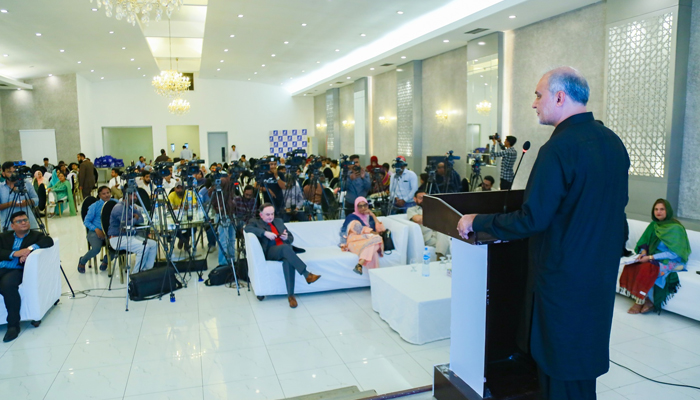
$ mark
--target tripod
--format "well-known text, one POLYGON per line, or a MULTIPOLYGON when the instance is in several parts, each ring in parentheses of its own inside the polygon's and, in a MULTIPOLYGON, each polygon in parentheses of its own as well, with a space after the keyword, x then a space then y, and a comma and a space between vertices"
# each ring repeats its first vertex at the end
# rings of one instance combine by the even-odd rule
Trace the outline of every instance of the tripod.
MULTIPOLYGON (((49 236, 47 229, 41 220, 37 206, 34 201, 28 194, 26 186, 27 182, 21 178, 13 183, 12 194, 10 199, 11 205, 7 213, 7 217, 3 227, 3 231, 9 231, 10 217, 15 211, 23 210, 28 216, 33 215, 37 224, 38 229, 45 235, 49 236), (25 205, 23 206, 19 205, 24 201, 25 205)), ((71 298, 75 298, 75 293, 60 262, 59 267, 71 293, 71 298)))
POLYGON ((483 181, 483 179, 480 172, 480 164, 473 164, 472 167, 472 173, 469 180, 470 188, 469 192, 471 192, 475 191, 478 187, 482 185, 483 181))
POLYGON ((318 175, 319 171, 314 171, 308 174, 313 177, 308 181, 307 186, 311 188, 310 199, 305 197, 305 210, 312 216, 312 220, 319 221, 319 214, 323 217, 320 219, 335 219, 337 210, 335 209, 334 204, 328 197, 327 193, 326 193, 318 175), (316 208, 318 205, 314 201, 316 196, 316 192, 319 187, 321 187, 322 202, 320 210, 316 208), (327 207, 327 211, 324 212, 323 207, 325 203, 327 207))
POLYGON ((387 191, 382 183, 381 173, 375 172, 372 176, 372 182, 371 193, 370 197, 376 198, 380 201, 378 201, 382 215, 389 215, 390 209, 390 204, 388 190, 387 191))
POLYGON ((440 188, 436 181, 436 170, 432 170, 428 172, 428 181, 426 187, 426 193, 429 194, 437 194, 441 193, 440 188))

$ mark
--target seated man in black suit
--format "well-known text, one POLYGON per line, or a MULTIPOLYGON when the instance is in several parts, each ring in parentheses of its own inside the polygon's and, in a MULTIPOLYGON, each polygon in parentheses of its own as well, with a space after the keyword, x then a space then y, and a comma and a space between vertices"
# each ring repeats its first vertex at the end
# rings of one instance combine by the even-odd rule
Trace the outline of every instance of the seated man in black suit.
POLYGON ((7 319, 8 328, 3 340, 5 342, 11 341, 18 337, 20 330, 20 318, 21 298, 18 290, 23 278, 23 269, 25 261, 32 251, 41 248, 47 248, 53 246, 53 240, 49 237, 40 232, 30 230, 29 218, 24 211, 17 211, 10 216, 11 230, 0 234, 0 293, 3 297, 8 314, 7 319))
POLYGON ((284 224, 283 220, 274 216, 275 212, 274 206, 270 203, 265 203, 259 209, 259 213, 260 219, 252 219, 245 227, 246 232, 252 233, 258 237, 267 260, 282 261, 284 274, 287 288, 289 304, 291 308, 297 308, 297 302, 294 295, 295 278, 294 270, 305 277, 308 284, 312 283, 319 279, 321 275, 316 275, 307 271, 304 263, 296 254, 291 244, 294 239, 292 233, 288 232, 284 224))

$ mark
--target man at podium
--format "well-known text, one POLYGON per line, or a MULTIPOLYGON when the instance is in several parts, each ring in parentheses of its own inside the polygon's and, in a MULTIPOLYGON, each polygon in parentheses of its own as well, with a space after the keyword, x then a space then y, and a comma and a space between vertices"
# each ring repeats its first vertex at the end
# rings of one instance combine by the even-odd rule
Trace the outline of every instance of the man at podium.
POLYGON ((589 93, 588 81, 576 70, 568 66, 548 71, 537 84, 533 105, 541 124, 555 127, 550 139, 541 147, 527 183, 521 210, 506 214, 466 215, 461 218, 458 228, 460 235, 466 238, 470 231, 485 232, 501 240, 515 240, 529 237, 532 298, 531 353, 538 366, 542 399, 595 399, 596 378, 609 370, 609 344, 620 250, 624 243, 625 209, 628 199, 628 183, 629 157, 620 137, 600 123, 586 109, 589 93), (605 177, 606 185, 600 185, 600 177, 605 177))

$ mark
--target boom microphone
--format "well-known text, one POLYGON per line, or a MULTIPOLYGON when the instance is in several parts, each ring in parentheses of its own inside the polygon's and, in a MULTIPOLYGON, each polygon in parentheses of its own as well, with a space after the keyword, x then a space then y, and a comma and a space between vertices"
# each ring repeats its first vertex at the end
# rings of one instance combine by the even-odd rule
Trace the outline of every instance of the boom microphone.
POLYGON ((527 141, 523 143, 522 154, 517 166, 515 172, 514 171, 513 181, 506 194, 504 197, 504 202, 503 213, 507 213, 507 202, 508 196, 511 190, 519 169, 520 165, 525 154, 529 149, 531 144, 530 141, 527 141))

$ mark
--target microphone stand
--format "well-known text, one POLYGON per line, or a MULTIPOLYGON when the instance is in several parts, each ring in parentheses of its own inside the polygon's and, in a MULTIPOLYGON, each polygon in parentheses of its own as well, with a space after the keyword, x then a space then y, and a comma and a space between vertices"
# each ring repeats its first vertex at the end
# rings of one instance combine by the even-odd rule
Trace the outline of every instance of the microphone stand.
POLYGON ((507 213, 507 204, 508 196, 512 188, 520 166, 526 152, 529 150, 530 146, 530 142, 526 141, 523 145, 522 155, 521 156, 513 176, 513 182, 506 193, 505 197, 504 195, 504 200, 503 213, 507 213))

